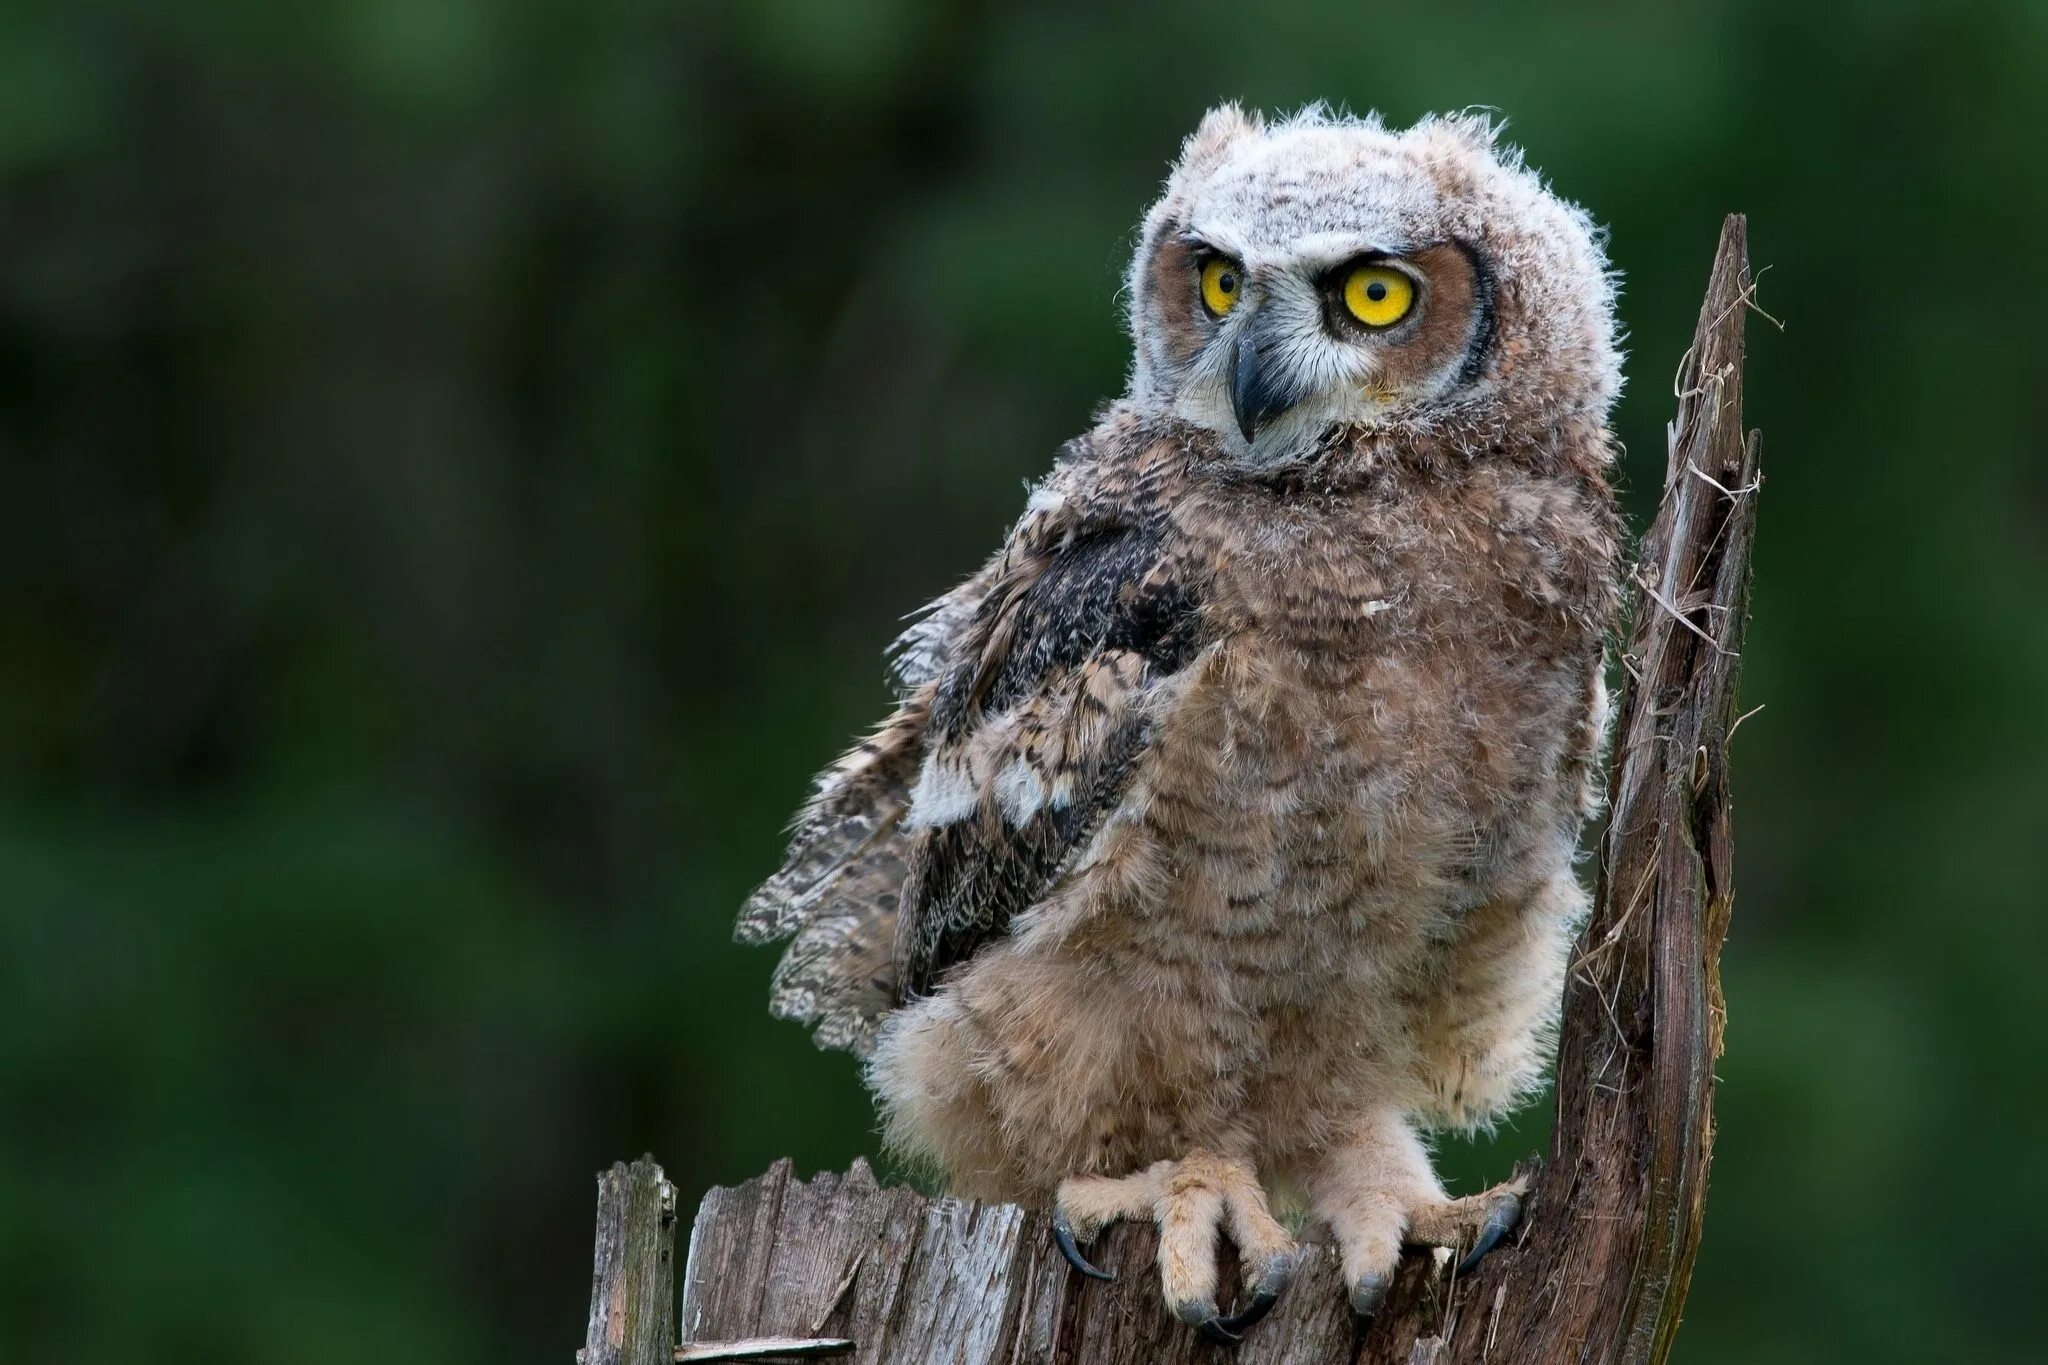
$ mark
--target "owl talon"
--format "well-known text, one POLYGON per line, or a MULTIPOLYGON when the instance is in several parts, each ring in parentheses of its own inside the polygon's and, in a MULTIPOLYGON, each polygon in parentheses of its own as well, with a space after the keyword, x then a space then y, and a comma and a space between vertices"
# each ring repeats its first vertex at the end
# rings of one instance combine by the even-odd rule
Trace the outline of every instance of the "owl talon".
POLYGON ((1228 1347, 1241 1344, 1243 1337, 1230 1328, 1228 1319, 1221 1317, 1213 1303, 1197 1300, 1175 1305, 1176 1316, 1193 1328, 1197 1334, 1215 1344, 1228 1347))
POLYGON ((1247 1306, 1239 1312, 1217 1319, 1217 1325, 1227 1332, 1239 1335, 1266 1316, 1279 1298, 1278 1293, 1261 1291, 1255 1293, 1247 1306))
POLYGON ((1391 1275, 1368 1274, 1362 1276, 1352 1285, 1349 1297, 1354 1314, 1362 1320, 1371 1320, 1383 1304, 1392 1281, 1391 1275))
POLYGON ((1248 1303, 1237 1312, 1219 1319, 1219 1325, 1228 1332, 1239 1335, 1266 1316, 1289 1286, 1295 1269, 1295 1256, 1290 1252, 1271 1257, 1251 1287, 1252 1295, 1248 1303))
POLYGON ((1087 1277, 1104 1281, 1114 1281, 1116 1277, 1111 1273, 1102 1270, 1087 1259, 1079 1249, 1071 1222, 1065 1213, 1056 1210, 1052 1217, 1052 1229, 1055 1242, 1062 1255, 1072 1268, 1087 1277))
POLYGON ((1489 1206, 1471 1249, 1458 1264, 1455 1274, 1459 1276, 1470 1274, 1486 1254, 1497 1246, 1519 1223, 1522 1213, 1522 1200, 1518 1194, 1510 1190, 1502 1192, 1489 1206))

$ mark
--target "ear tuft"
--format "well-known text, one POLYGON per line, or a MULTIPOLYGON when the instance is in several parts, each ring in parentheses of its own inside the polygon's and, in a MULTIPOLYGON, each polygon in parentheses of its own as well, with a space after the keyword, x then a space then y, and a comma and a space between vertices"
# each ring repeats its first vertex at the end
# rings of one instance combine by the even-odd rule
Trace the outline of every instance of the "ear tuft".
POLYGON ((1189 172, 1201 172, 1212 168, 1220 162, 1234 144, 1247 138, 1261 135, 1265 126, 1262 116, 1255 112, 1248 115, 1236 102, 1228 102, 1209 110, 1193 133, 1185 141, 1175 168, 1176 176, 1189 172))

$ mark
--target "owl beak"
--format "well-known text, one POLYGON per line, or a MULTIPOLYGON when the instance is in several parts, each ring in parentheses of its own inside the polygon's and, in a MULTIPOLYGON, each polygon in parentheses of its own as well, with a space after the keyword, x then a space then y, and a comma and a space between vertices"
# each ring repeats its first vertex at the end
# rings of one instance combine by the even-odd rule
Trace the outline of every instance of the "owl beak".
POLYGON ((1246 442, 1250 442, 1261 425, 1291 405, 1291 397, 1283 386, 1275 383, 1269 368, 1262 366, 1257 335, 1249 333, 1239 337, 1234 344, 1233 359, 1232 398, 1233 412, 1246 442))

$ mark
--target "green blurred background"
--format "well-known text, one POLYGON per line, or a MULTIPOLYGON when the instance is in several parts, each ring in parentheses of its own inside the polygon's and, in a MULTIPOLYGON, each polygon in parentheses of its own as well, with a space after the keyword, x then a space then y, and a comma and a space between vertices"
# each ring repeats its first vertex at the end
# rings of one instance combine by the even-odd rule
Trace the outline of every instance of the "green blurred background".
MULTIPOLYGON (((815 768, 884 707, 879 651, 901 616, 974 566, 1126 363, 1115 298, 1133 224, 1204 106, 1224 96, 1282 109, 1321 97, 1406 120, 1443 106, 1494 105, 1554 182, 1611 226, 1631 344, 1624 482, 1638 526, 1660 482, 1671 384, 1724 210, 1748 210, 1769 325, 1752 327, 1751 418, 1766 431, 1762 534, 1737 771, 1741 895, 1726 964, 1730 1018, 1713 1193, 1680 1362, 2042 1360, 2043 888, 2048 480, 2037 414, 2048 209, 2048 5, 1463 5, 919 6, 903 0, 791 0, 732 6, 460 0, 185 4, 10 0, 0 10, 0 1354, 43 1361, 566 1362, 584 1325, 595 1170, 651 1149, 693 1199, 789 1153, 808 1171, 876 1148, 855 1068, 763 1011, 771 953, 732 947, 727 926, 815 768)), ((1543 1139, 1541 1107, 1493 1143, 1446 1152, 1467 1188, 1543 1139)))

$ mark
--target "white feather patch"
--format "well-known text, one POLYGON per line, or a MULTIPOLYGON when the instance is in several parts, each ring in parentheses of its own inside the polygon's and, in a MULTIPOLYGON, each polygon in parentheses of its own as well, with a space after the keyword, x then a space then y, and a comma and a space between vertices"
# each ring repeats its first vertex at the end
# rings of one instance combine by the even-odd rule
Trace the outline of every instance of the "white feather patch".
POLYGON ((992 787, 999 808, 1012 828, 1021 827, 1036 815, 1046 802, 1047 792, 1043 782, 1024 759, 1012 760, 996 777, 992 787))
POLYGON ((908 828, 930 828, 948 825, 968 817, 977 807, 977 795, 968 772, 963 768, 949 763, 927 762, 912 793, 911 806, 906 821, 908 828))
POLYGON ((1064 506, 1067 500, 1063 493, 1049 486, 1043 485, 1031 491, 1026 506, 1027 513, 1050 513, 1058 510, 1064 506))

